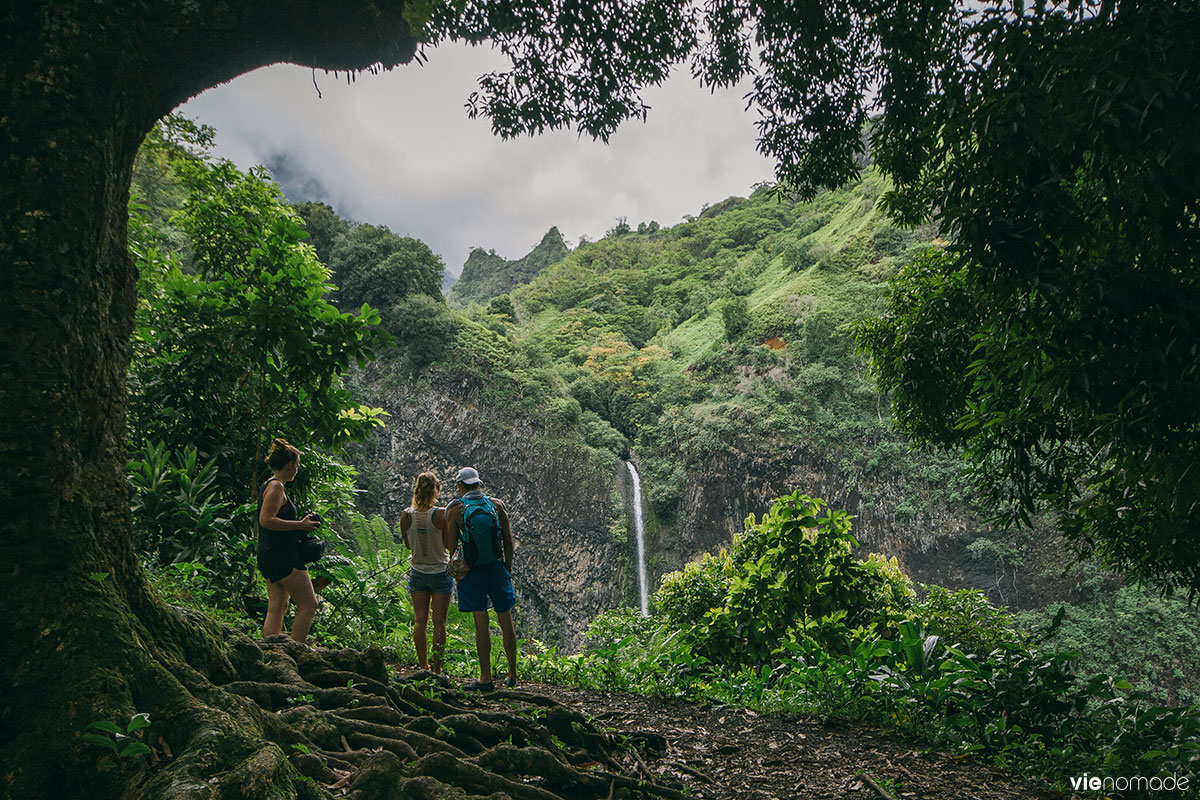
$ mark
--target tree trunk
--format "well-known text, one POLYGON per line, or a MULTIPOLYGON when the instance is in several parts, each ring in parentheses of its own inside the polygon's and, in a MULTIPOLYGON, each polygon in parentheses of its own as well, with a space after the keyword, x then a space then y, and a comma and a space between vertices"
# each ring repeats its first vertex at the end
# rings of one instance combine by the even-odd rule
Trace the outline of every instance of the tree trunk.
MULTIPOLYGON (((139 143, 156 120, 197 92, 261 65, 285 61, 332 69, 361 69, 380 62, 390 67, 411 60, 416 44, 403 17, 404 3, 238 2, 75 3, 6 3, 0 14, 0 301, 0 502, 5 550, 1 568, 5 635, 0 640, 0 795, 15 797, 133 796, 151 760, 145 756, 118 759, 77 737, 94 720, 126 723, 134 712, 152 713, 150 737, 221 763, 259 763, 260 775, 283 775, 266 755, 246 704, 220 699, 211 684, 232 681, 245 650, 217 626, 165 605, 150 589, 132 549, 125 470, 125 379, 136 296, 136 272, 126 252, 126 210, 131 167, 139 143)), ((311 785, 282 779, 247 796, 286 796, 311 785)), ((179 757, 172 767, 191 779, 203 773, 203 764, 179 757)), ((179 785, 171 794, 194 796, 179 785)))

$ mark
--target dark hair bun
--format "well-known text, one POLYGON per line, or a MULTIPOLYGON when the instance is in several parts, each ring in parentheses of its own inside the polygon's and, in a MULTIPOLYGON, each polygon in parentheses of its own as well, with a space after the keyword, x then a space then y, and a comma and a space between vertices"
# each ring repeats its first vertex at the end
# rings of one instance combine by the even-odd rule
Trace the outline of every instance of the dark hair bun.
POLYGON ((277 471, 284 468, 288 464, 298 459, 300 451, 285 440, 277 437, 271 443, 265 461, 271 469, 277 471))

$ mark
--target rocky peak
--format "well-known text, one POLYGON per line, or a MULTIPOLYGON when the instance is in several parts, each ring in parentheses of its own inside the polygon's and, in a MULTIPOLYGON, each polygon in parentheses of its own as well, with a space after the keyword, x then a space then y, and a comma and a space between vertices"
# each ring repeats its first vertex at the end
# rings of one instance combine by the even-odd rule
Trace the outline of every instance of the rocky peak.
POLYGON ((569 251, 560 231, 555 227, 551 227, 536 246, 521 259, 510 261, 497 254, 495 250, 473 249, 464 265, 461 276, 451 289, 449 297, 452 304, 464 306, 472 302, 485 303, 494 297, 509 292, 516 287, 530 282, 547 267, 562 259, 569 251))

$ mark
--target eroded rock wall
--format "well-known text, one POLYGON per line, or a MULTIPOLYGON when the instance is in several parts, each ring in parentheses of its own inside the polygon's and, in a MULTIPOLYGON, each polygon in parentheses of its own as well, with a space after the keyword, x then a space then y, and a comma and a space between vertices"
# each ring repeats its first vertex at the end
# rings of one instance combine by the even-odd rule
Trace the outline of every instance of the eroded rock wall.
POLYGON ((624 576, 620 575, 618 546, 609 532, 614 515, 624 514, 618 494, 614 499, 615 464, 596 457, 593 452, 569 439, 552 437, 521 409, 489 400, 485 386, 478 379, 428 372, 414 379, 390 373, 386 364, 374 365, 363 378, 372 393, 371 402, 389 412, 388 424, 366 444, 364 469, 378 469, 384 478, 380 513, 393 524, 409 504, 413 480, 422 470, 434 471, 442 480, 441 506, 454 498, 454 476, 460 467, 469 465, 478 468, 488 494, 503 499, 509 511, 515 543, 513 576, 518 602, 515 618, 519 635, 576 648, 589 621, 601 612, 619 604, 624 576))
POLYGON ((1072 598, 1078 588, 1079 570, 1063 572, 1072 560, 1056 534, 1045 523, 1037 523, 1033 531, 1005 532, 994 530, 968 501, 952 497, 946 487, 893 468, 879 468, 868 474, 850 470, 834 455, 806 444, 769 449, 733 443, 728 449, 712 454, 688 469, 676 523, 654 525, 651 585, 656 586, 661 575, 705 554, 728 546, 748 515, 763 516, 776 498, 797 491, 823 499, 832 507, 855 515, 853 531, 863 556, 872 551, 897 558, 904 572, 917 582, 983 590, 992 601, 1016 608, 1038 607, 1053 600, 1072 598), (984 538, 988 547, 970 545, 984 538))
MULTIPOLYGON (((488 492, 503 499, 510 510, 517 547, 513 572, 518 598, 518 634, 578 650, 588 623, 602 612, 621 605, 637 606, 629 475, 621 461, 603 458, 569 437, 553 436, 521 408, 492 401, 480 379, 434 371, 412 378, 391 372, 387 364, 376 364, 363 377, 375 403, 390 413, 388 424, 367 443, 361 468, 382 474, 377 511, 393 523, 409 503, 412 483, 419 471, 432 470, 443 480, 442 505, 453 499, 453 477, 461 465, 479 468, 488 492)), ((1079 572, 1063 572, 1070 559, 1055 534, 1044 526, 1032 532, 1005 533, 992 530, 968 502, 950 497, 943 486, 891 467, 847 472, 845 461, 809 444, 765 448, 736 443, 688 467, 675 522, 662 523, 646 503, 649 585, 653 592, 661 576, 706 553, 728 547, 749 513, 761 517, 778 497, 799 490, 855 515, 854 530, 863 556, 872 551, 895 557, 915 582, 982 589, 992 601, 1016 608, 1037 607, 1055 599, 1072 599, 1078 588, 1079 572), (971 545, 982 538, 992 543, 986 549, 971 545)))

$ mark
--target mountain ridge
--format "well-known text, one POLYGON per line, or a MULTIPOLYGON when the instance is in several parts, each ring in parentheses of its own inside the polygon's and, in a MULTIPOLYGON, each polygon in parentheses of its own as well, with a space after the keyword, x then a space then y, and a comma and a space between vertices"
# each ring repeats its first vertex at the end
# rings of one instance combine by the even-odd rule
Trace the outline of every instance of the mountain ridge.
POLYGON ((547 267, 561 259, 570 251, 557 227, 553 225, 538 243, 525 256, 515 260, 507 260, 492 250, 477 248, 472 249, 457 280, 450 287, 448 298, 452 305, 462 308, 472 303, 484 303, 531 281, 547 267))

